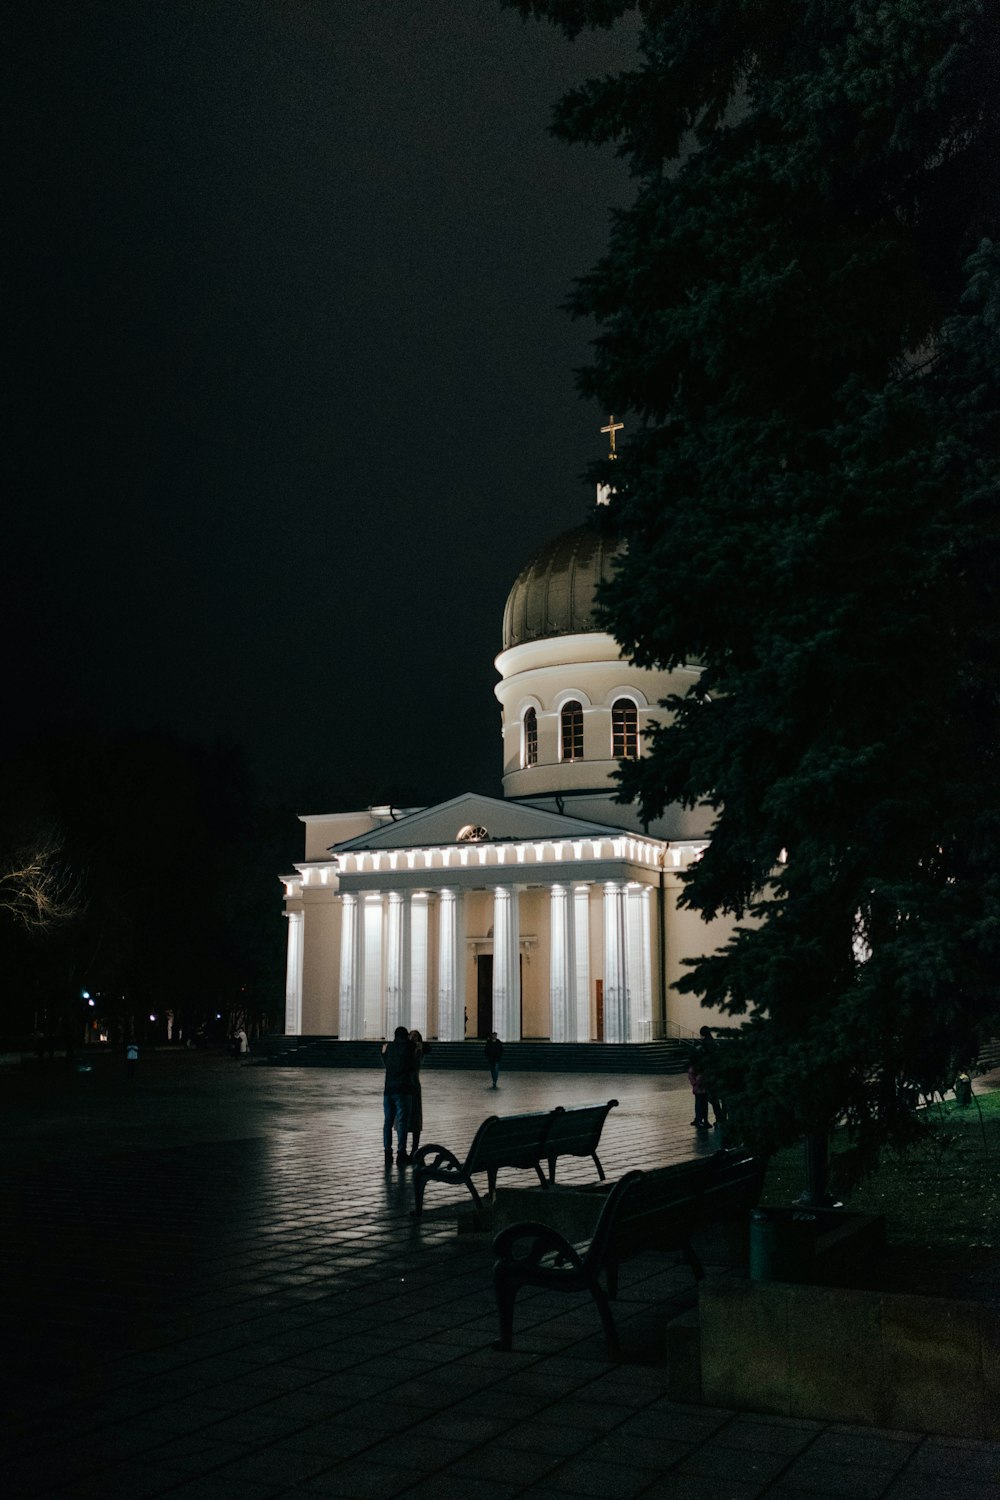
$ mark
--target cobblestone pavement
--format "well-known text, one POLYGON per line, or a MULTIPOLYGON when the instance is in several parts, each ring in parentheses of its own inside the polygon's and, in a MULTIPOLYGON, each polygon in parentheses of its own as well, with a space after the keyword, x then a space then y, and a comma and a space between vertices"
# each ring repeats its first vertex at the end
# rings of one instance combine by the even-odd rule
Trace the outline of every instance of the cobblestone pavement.
MULTIPOLYGON (((5 1496, 77 1500, 170 1496, 172 1500, 396 1496, 460 1500, 557 1497, 668 1497, 672 1500, 771 1500, 844 1495, 866 1500, 998 1500, 1000 1445, 736 1413, 670 1402, 661 1351, 666 1320, 695 1300, 687 1268, 653 1256, 625 1268, 619 1310, 626 1362, 608 1365, 591 1301, 524 1294, 518 1301, 515 1353, 496 1354, 488 1237, 455 1233, 456 1192, 432 1184, 424 1221, 412 1220, 408 1172, 383 1169, 378 1072, 244 1067, 222 1057, 146 1055, 131 1081, 117 1059, 101 1058, 90 1073, 11 1067, 0 1072, 0 1120, 8 1147, 0 1173, 5 1225, 0 1247, 5 1449, 0 1481, 5 1496)), ((693 1138, 685 1079, 508 1074, 494 1094, 485 1074, 424 1073, 425 1135, 462 1149, 484 1115, 617 1098, 600 1151, 610 1177, 711 1149, 693 1138)), ((586 1163, 560 1168, 561 1180, 590 1179, 586 1163)))

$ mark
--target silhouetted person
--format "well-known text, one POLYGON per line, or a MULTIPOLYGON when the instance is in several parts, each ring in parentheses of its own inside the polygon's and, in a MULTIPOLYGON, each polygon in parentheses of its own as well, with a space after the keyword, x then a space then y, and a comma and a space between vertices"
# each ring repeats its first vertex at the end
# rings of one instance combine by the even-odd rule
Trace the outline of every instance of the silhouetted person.
POLYGON ((700 1061, 693 1058, 687 1070, 687 1074, 694 1098, 694 1118, 691 1123, 698 1129, 709 1129, 708 1114, 709 1098, 700 1069, 700 1061))
POLYGON ((500 1064, 504 1049, 503 1043, 499 1040, 497 1032, 492 1031, 487 1040, 484 1049, 492 1080, 492 1087, 497 1089, 500 1064))
MULTIPOLYGON (((700 1028, 701 1048, 702 1056, 705 1061, 713 1063, 717 1052, 718 1044, 717 1040, 709 1026, 704 1025, 700 1028)), ((709 1089, 708 1094, 708 1099, 713 1111, 713 1124, 720 1128, 724 1120, 724 1113, 720 1097, 716 1091, 709 1089)))
POLYGON ((409 1159, 406 1152, 406 1141, 411 1108, 414 1065, 414 1048, 405 1026, 397 1026, 392 1041, 384 1045, 381 1055, 385 1069, 384 1090, 384 1115, 383 1136, 385 1167, 391 1166, 393 1161, 392 1146, 392 1132, 395 1127, 397 1146, 396 1165, 405 1165, 409 1159))
POLYGON ((411 1105, 409 1123, 410 1144, 409 1154, 411 1161, 418 1148, 422 1127, 422 1099, 421 1066, 423 1058, 431 1051, 430 1044, 424 1041, 419 1030, 411 1030, 408 1035, 414 1050, 412 1078, 411 1105))

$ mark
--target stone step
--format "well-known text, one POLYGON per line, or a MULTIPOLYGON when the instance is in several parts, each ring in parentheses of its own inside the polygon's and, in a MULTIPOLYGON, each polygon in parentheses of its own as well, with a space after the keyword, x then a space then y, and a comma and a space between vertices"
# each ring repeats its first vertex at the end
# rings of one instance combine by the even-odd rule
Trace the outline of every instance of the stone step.
POLYGON ((1000 1066, 1000 1036, 991 1038, 984 1042, 979 1051, 977 1063, 977 1071, 989 1071, 1000 1066))
MULTIPOLYGON (((504 1072, 539 1071, 581 1073, 597 1072, 646 1074, 683 1072, 687 1066, 687 1044, 670 1039, 636 1044, 586 1043, 554 1043, 546 1041, 506 1042, 501 1067, 504 1072)), ((373 1068, 381 1066, 381 1041, 342 1041, 327 1037, 275 1037, 263 1038, 253 1044, 253 1062, 284 1066, 373 1068)), ((463 1042, 433 1042, 422 1066, 426 1069, 486 1070, 482 1039, 470 1039, 463 1042)))

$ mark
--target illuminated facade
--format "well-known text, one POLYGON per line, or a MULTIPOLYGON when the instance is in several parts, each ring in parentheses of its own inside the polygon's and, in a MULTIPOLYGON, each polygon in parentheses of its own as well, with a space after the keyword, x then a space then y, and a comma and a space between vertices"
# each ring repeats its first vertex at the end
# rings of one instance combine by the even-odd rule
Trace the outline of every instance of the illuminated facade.
POLYGON ((654 673, 625 662, 612 638, 593 627, 594 590, 612 564, 614 547, 585 526, 549 543, 523 571, 508 596, 498 668, 504 751, 502 799, 467 793, 433 807, 305 816, 306 856, 284 880, 288 926, 285 1033, 378 1039, 402 1023, 445 1041, 497 1032, 505 1039, 634 1042, 694 1033, 706 1018, 696 1001, 670 991, 687 958, 711 950, 728 937, 728 923, 708 924, 678 906, 681 872, 705 849, 708 814, 673 808, 644 831, 633 808, 614 804, 610 778, 619 758, 641 752, 643 727, 662 714, 658 701, 691 685, 696 667, 654 673))

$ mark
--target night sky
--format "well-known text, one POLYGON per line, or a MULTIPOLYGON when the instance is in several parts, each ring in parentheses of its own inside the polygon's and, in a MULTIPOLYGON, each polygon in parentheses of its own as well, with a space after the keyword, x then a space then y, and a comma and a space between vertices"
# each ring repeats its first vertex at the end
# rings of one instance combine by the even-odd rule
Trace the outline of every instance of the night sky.
POLYGON ((628 202, 630 178, 613 153, 570 148, 546 134, 552 103, 574 81, 624 65, 623 42, 602 35, 572 43, 485 0, 82 0, 59 5, 8 6, 5 44, 15 72, 13 236, 8 526, 4 551, 9 743, 68 722, 115 730, 161 726, 189 738, 238 742, 266 787, 314 812, 343 807, 374 777, 429 802, 468 789, 499 792, 499 710, 492 693, 504 598, 518 571, 544 539, 583 518, 593 492, 582 471, 602 453, 601 411, 577 398, 572 378, 593 332, 560 309, 571 283, 605 248, 609 206, 628 202))

